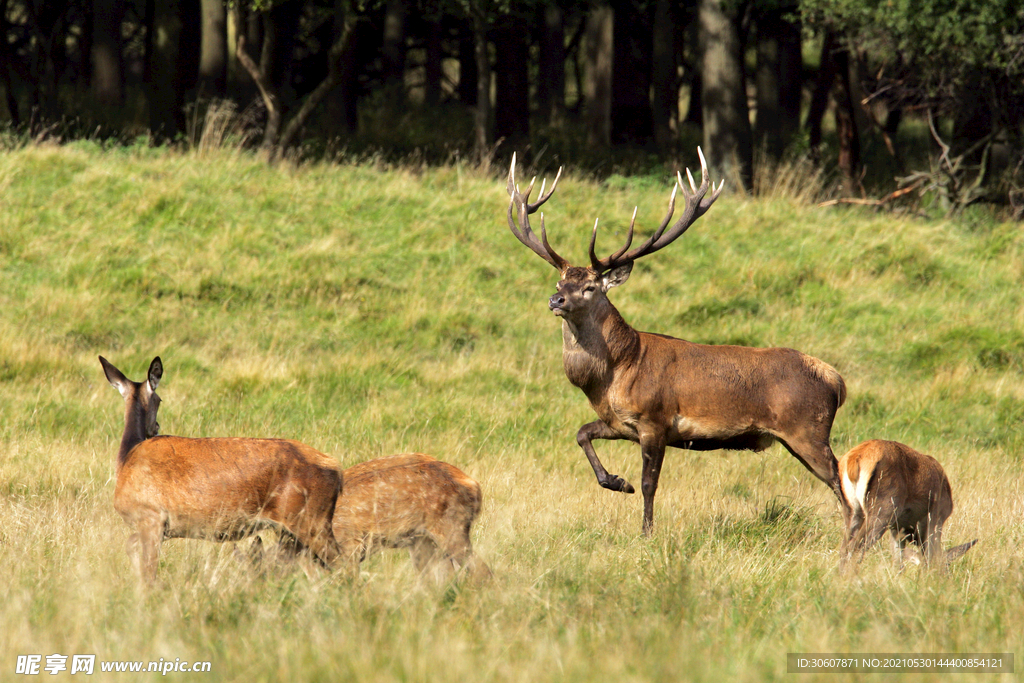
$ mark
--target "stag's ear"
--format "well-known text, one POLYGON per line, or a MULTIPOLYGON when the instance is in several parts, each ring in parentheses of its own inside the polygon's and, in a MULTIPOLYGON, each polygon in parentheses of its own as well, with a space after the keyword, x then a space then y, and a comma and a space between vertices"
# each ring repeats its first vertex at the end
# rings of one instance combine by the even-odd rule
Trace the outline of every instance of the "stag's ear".
POLYGON ((602 276, 602 284, 605 291, 611 288, 623 284, 628 278, 633 267, 633 262, 630 261, 609 271, 602 276))

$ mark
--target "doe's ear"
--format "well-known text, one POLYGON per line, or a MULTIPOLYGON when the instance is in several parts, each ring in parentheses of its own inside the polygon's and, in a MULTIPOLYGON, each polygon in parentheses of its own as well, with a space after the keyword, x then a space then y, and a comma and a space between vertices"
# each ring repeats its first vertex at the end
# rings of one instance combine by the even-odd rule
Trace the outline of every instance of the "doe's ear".
POLYGON ((633 262, 631 261, 609 271, 602 276, 602 283, 605 291, 611 288, 623 284, 628 278, 633 267, 633 262))
POLYGON ((158 355, 151 363, 148 373, 148 380, 150 385, 150 389, 154 391, 156 390, 163 373, 162 361, 158 355))
POLYGON ((110 384, 119 391, 119 392, 125 398, 131 383, 118 369, 101 356, 98 356, 107 379, 110 384))

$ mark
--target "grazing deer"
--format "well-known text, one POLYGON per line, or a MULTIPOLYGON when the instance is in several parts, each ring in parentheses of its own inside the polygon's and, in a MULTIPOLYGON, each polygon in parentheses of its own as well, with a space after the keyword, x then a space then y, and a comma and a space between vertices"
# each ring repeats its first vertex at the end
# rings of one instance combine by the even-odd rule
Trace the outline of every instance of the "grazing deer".
POLYGON ((701 345, 663 335, 639 332, 629 326, 606 296, 609 289, 625 283, 636 260, 662 249, 681 236, 717 199, 723 186, 709 190, 707 165, 699 149, 703 178, 698 188, 688 170, 689 193, 678 173, 666 216, 648 240, 631 251, 636 215, 634 211, 625 245, 605 259, 595 255, 596 223, 589 244, 590 267, 575 267, 556 253, 548 242, 542 213, 540 240, 532 230, 528 218, 554 194, 558 176, 546 195, 542 184, 539 201, 529 204, 533 181, 523 195, 515 183, 515 156, 508 177, 508 225, 515 237, 561 273, 557 288, 548 306, 562 321, 564 370, 570 382, 582 390, 600 419, 580 427, 576 440, 585 453, 601 487, 633 494, 634 488, 621 477, 608 473, 598 458, 591 442, 595 439, 626 439, 640 443, 642 454, 643 534, 649 534, 653 525, 653 505, 666 446, 696 450, 728 449, 762 451, 776 440, 839 496, 836 460, 828 441, 835 414, 845 399, 845 383, 834 367, 793 349, 701 345), (682 216, 668 229, 675 207, 676 189, 681 190, 687 203, 682 216))
POLYGON ((343 483, 340 468, 336 461, 300 442, 274 439, 224 438, 188 438, 160 435, 157 414, 161 399, 155 392, 164 371, 159 356, 152 361, 145 382, 133 382, 103 357, 99 358, 106 377, 125 399, 125 427, 116 463, 115 509, 136 532, 128 539, 128 552, 145 580, 155 580, 160 546, 163 538, 199 538, 216 541, 236 541, 267 525, 280 525, 311 549, 321 562, 333 567, 338 557, 338 548, 331 527, 336 501, 343 483))
MULTIPOLYGON (((482 496, 479 484, 456 467, 424 454, 414 453, 383 457, 358 464, 343 470, 345 486, 335 508, 333 528, 343 558, 358 564, 382 548, 408 548, 415 567, 425 576, 431 572, 440 581, 463 569, 471 579, 479 581, 490 577, 491 573, 486 564, 474 555, 470 538, 471 527, 481 508, 482 496)), ((296 550, 291 540, 283 537, 278 549, 279 556, 287 558, 296 550)), ((262 555, 261 541, 250 550, 250 556, 258 562, 262 555)))
POLYGON ((941 540, 943 526, 953 509, 951 490, 947 477, 936 459, 897 442, 880 440, 870 440, 855 446, 838 461, 845 532, 840 552, 840 568, 845 571, 851 561, 856 565, 887 530, 891 531, 894 562, 901 566, 911 543, 920 548, 923 562, 942 571, 948 562, 961 556, 975 544, 977 540, 953 548, 943 554, 941 540))

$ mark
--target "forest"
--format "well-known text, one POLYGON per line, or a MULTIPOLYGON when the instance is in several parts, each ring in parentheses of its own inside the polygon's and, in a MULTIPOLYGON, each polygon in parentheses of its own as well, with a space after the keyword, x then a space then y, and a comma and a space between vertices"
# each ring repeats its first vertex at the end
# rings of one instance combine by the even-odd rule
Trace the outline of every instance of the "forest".
POLYGON ((951 214, 979 201, 1008 207, 1018 217, 1024 209, 1024 9, 1013 0, 613 0, 371 0, 0 0, 0 123, 25 137, 169 143, 196 139, 210 125, 211 113, 232 118, 226 134, 240 144, 261 148, 272 158, 370 151, 390 157, 445 161, 457 156, 485 164, 513 153, 544 167, 568 162, 598 174, 664 164, 676 171, 697 144, 735 187, 755 191, 774 162, 798 159, 825 170, 837 200, 880 204, 914 197, 951 214))

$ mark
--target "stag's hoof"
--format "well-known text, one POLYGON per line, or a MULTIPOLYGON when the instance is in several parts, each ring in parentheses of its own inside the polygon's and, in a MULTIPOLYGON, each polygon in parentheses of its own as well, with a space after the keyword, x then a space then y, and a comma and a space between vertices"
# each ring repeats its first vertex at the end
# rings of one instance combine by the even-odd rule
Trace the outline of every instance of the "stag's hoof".
POLYGON ((610 490, 622 492, 629 494, 635 493, 634 487, 627 481, 616 475, 610 475, 605 481, 599 482, 603 487, 610 490))

